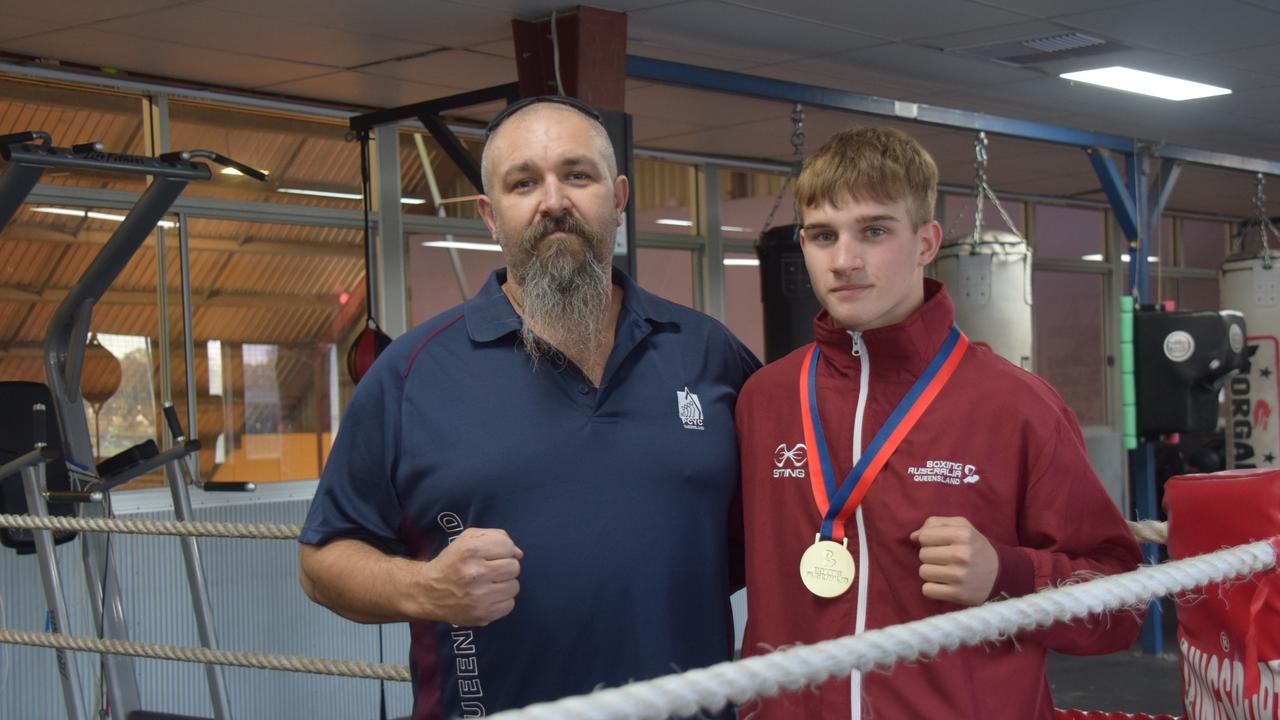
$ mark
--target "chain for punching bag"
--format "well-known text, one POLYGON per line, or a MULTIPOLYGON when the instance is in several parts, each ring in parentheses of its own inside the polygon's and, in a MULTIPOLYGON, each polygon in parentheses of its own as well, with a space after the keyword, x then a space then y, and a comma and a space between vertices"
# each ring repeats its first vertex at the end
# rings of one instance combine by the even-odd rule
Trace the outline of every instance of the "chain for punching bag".
POLYGON ((360 162, 363 202, 363 241, 365 253, 366 325, 357 336, 348 350, 346 360, 348 374, 353 383, 358 383, 379 355, 391 342, 391 338, 380 329, 374 317, 373 308, 374 295, 373 276, 375 263, 370 220, 371 196, 371 179, 369 153, 369 133, 363 130, 358 136, 360 147, 360 162))
POLYGON ((1273 224, 1266 212, 1266 197, 1264 192, 1265 180, 1264 174, 1257 173, 1256 178, 1254 202, 1256 221, 1259 227, 1259 233, 1262 251, 1263 268, 1269 270, 1272 266, 1271 249, 1268 240, 1268 233, 1274 235, 1278 243, 1280 243, 1280 233, 1273 224))
MULTIPOLYGON (((803 160, 805 135, 803 129, 805 116, 803 107, 800 103, 796 103, 791 112, 791 119, 793 123, 793 130, 790 140, 793 150, 793 158, 791 171, 785 180, 765 221, 761 236, 773 226, 773 219, 791 182, 797 178, 802 168, 803 160)), ((799 231, 799 207, 793 207, 793 222, 796 226, 796 236, 799 231)))

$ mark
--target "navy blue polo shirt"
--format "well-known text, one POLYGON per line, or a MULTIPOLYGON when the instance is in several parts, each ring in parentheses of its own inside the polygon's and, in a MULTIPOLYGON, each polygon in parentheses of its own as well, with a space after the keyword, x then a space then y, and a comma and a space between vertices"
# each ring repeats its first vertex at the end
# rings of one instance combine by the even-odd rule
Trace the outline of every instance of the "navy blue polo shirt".
POLYGON ((480 629, 443 623, 410 623, 416 718, 473 717, 723 661, 732 655, 728 568, 730 506, 739 485, 733 411, 740 386, 760 362, 715 319, 656 297, 615 271, 614 282, 625 290, 613 348, 598 389, 574 365, 530 359, 518 337, 521 321, 500 288, 506 270, 498 270, 474 298, 397 338, 359 384, 343 419, 300 540, 317 545, 336 537, 355 537, 395 554, 430 560, 466 528, 501 528, 524 551, 514 612, 480 629))

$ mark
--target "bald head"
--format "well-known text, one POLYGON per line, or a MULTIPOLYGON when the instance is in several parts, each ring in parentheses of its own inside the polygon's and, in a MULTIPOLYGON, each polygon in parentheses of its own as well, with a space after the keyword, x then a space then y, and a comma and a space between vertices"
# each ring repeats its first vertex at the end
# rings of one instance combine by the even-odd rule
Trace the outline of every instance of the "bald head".
POLYGON ((499 167, 516 158, 519 152, 539 143, 547 134, 549 129, 580 136, 586 145, 584 150, 590 152, 611 180, 618 176, 617 162, 611 141, 602 125, 574 108, 559 103, 543 102, 529 105, 505 119, 487 140, 482 153, 481 164, 483 191, 492 194, 496 189, 493 183, 499 179, 499 167))

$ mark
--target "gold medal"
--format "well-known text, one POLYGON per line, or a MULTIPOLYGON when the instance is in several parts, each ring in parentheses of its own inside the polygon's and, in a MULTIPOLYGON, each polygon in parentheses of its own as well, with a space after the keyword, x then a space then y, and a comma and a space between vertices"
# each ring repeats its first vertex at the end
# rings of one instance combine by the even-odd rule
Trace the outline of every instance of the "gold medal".
POLYGON ((856 572, 855 562, 847 548, 847 538, 842 544, 829 540, 821 540, 821 535, 816 534, 814 543, 803 553, 800 564, 800 573, 802 581, 808 590, 819 597, 829 598, 841 595, 852 585, 856 572))

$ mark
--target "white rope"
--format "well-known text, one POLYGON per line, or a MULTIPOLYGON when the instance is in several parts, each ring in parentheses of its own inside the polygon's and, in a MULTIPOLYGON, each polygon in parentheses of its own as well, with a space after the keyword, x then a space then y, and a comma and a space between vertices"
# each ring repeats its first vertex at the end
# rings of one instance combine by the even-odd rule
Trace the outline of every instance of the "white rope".
POLYGON ((1143 520, 1141 521, 1129 521, 1128 524, 1137 542, 1141 544, 1152 544, 1167 545, 1168 539, 1168 530, 1167 523, 1151 520, 1143 520))
POLYGON ((330 660, 301 656, 289 656, 143 643, 0 628, 0 643, 9 643, 29 646, 207 664, 395 681, 410 681, 409 667, 401 665, 330 660))
POLYGON ((1243 576, 1276 567, 1276 551, 1269 542, 1258 542, 1191 558, 1049 590, 898 625, 695 670, 494 715, 495 720, 649 720, 719 711, 731 702, 737 704, 818 683, 856 670, 864 672, 966 646, 1001 640, 1022 631, 1113 610, 1143 605, 1155 597, 1177 593, 1232 577, 1243 576))
POLYGON ((0 527, 83 532, 112 532, 130 534, 259 539, 296 539, 301 532, 303 526, 250 523, 192 522, 50 516, 40 517, 26 515, 0 514, 0 527))

